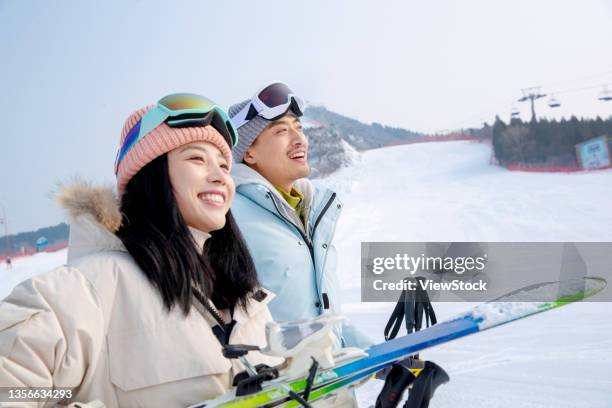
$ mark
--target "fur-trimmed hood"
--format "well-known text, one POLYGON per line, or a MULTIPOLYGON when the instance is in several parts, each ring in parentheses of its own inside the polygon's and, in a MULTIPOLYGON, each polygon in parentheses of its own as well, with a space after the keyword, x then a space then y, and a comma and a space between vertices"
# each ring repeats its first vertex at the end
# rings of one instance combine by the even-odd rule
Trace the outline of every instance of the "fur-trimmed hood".
POLYGON ((97 186, 84 182, 76 182, 71 184, 61 185, 56 198, 59 205, 68 211, 70 218, 70 234, 68 252, 68 262, 86 255, 107 250, 114 250, 125 251, 125 247, 114 233, 119 229, 122 219, 119 202, 111 187, 97 186))

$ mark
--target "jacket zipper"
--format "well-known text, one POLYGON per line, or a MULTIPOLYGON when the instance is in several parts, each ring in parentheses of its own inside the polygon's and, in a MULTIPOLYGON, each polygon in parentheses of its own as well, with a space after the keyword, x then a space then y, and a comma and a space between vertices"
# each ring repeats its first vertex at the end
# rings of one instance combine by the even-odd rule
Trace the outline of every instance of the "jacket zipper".
MULTIPOLYGON (((283 219, 296 228, 307 245, 309 249, 314 266, 315 262, 314 249, 312 243, 299 226, 295 225, 292 221, 284 217, 282 213, 278 207, 270 191, 268 191, 269 196, 273 203, 278 213, 283 219)), ((332 195, 315 221, 313 227, 312 236, 314 236, 317 227, 322 218, 329 208, 337 195, 333 191, 332 195)))
POLYGON ((333 192, 332 195, 317 218, 314 225, 313 226, 313 231, 312 235, 314 236, 314 233, 318 224, 334 200, 336 196, 336 192, 333 192))
POLYGON ((314 250, 310 241, 304 233, 300 227, 295 224, 289 219, 284 216, 280 210, 271 192, 268 190, 268 196, 272 201, 279 216, 284 220, 295 228, 299 233, 302 238, 305 242, 309 249, 314 265, 314 250))
MULTIPOLYGON (((277 211, 281 218, 282 218, 291 225, 295 227, 298 231, 308 247, 313 265, 316 272, 316 265, 314 252, 314 248, 311 241, 308 238, 302 231, 302 229, 297 226, 290 220, 284 217, 282 213, 278 207, 270 191, 268 191, 269 198, 271 199, 277 211)), ((312 236, 314 237, 315 232, 318 225, 324 215, 327 211, 331 205, 331 203, 335 200, 336 194, 334 191, 331 196, 315 221, 313 227, 312 236)), ((319 292, 319 286, 317 281, 315 278, 315 285, 318 294, 319 292)), ((323 303, 322 305, 326 303, 329 304, 329 298, 323 299, 323 303)))

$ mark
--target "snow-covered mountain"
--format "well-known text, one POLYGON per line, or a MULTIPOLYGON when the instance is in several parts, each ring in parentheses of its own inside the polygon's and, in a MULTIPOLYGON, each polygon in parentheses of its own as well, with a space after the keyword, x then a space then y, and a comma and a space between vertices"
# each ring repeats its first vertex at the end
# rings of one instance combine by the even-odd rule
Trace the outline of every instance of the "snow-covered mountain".
POLYGON ((384 126, 376 123, 369 125, 328 110, 320 106, 312 106, 307 109, 302 120, 306 134, 309 139, 309 154, 312 171, 312 177, 316 178, 328 175, 341 168, 351 164, 356 152, 376 148, 404 143, 422 135, 418 133, 403 129, 384 126))
POLYGON ((321 106, 311 106, 306 109, 305 116, 306 120, 312 123, 322 126, 334 128, 342 138, 358 150, 364 150, 398 144, 404 143, 422 135, 419 133, 404 129, 381 125, 380 123, 367 124, 346 116, 331 111, 321 106))
POLYGON ((309 162, 312 170, 311 177, 316 178, 324 177, 336 171, 341 168, 346 167, 352 164, 357 154, 356 149, 348 142, 342 138, 337 130, 331 127, 314 127, 306 129, 309 140, 309 162))

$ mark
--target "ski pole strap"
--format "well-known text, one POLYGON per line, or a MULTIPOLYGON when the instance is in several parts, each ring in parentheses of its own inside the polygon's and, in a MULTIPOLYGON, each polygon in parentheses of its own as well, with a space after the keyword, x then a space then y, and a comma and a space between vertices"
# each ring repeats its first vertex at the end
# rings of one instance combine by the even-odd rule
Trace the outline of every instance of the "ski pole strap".
POLYGON ((402 300, 405 295, 405 290, 400 294, 400 298, 397 303, 388 321, 384 330, 384 336, 386 341, 390 340, 396 337, 398 333, 402 323, 404 314, 404 305, 402 300))
MULTIPOLYGON (((426 327, 436 324, 437 320, 427 292, 426 290, 422 289, 420 282, 425 279, 421 277, 417 277, 416 280, 418 282, 414 296, 415 301, 414 304, 414 320, 409 323, 414 324, 414 331, 418 331, 422 328, 423 318, 425 316, 426 323, 426 327)), ((413 311, 407 309, 406 314, 407 330, 408 328, 408 313, 413 311)), ((410 334, 412 331, 408 331, 410 334)))
POLYGON ((404 282, 412 281, 416 282, 415 290, 408 290, 404 289, 401 293, 397 303, 388 321, 384 331, 385 340, 390 340, 396 337, 404 320, 408 334, 418 331, 423 327, 423 317, 425 317, 426 328, 437 323, 437 319, 426 290, 422 289, 420 282, 424 278, 418 277, 416 278, 405 278, 404 282))

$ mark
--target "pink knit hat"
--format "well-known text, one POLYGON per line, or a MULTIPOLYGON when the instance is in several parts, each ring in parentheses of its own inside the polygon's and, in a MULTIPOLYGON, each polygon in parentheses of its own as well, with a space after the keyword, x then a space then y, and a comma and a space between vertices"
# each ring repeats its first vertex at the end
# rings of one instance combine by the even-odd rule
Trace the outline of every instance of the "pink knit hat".
MULTIPOLYGON (((231 149, 221 134, 213 126, 174 128, 162 123, 136 143, 125 155, 119 164, 117 174, 117 188, 119 195, 123 194, 130 179, 147 164, 156 158, 183 145, 198 141, 211 142, 221 151, 229 166, 231 166, 232 160, 231 149)), ((153 105, 149 105, 136 111, 128 117, 123 128, 120 141, 120 150, 128 133, 153 105)))

